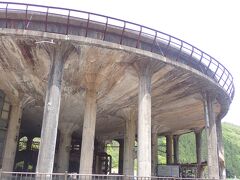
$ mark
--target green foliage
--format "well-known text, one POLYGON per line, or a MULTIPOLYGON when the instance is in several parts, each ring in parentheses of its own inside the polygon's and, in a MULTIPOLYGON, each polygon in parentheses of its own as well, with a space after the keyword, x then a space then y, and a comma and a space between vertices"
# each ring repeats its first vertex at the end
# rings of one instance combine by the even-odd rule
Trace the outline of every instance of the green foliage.
MULTIPOLYGON (((222 123, 223 133, 223 137, 225 153, 225 159, 226 163, 227 175, 229 178, 240 177, 240 127, 238 126, 227 123, 222 123)), ((180 136, 179 143, 179 157, 180 163, 196 163, 196 153, 195 137, 194 133, 189 133, 180 136)), ((166 164, 166 138, 161 136, 158 140, 158 164, 166 164)), ((119 146, 118 142, 114 141, 113 140, 112 144, 108 144, 107 149, 108 154, 112 155, 113 160, 112 167, 114 168, 118 168, 118 157, 119 151, 118 146, 119 146)), ((202 136, 202 161, 207 161, 207 144, 205 132, 203 129, 202 136)), ((135 165, 136 167, 136 162, 135 165)))
MULTIPOLYGON (((227 171, 227 176, 232 178, 236 176, 240 178, 240 127, 232 124, 227 123, 223 123, 222 126, 223 134, 223 138, 225 154, 226 167, 227 171)), ((195 149, 196 148, 195 143, 195 138, 194 133, 190 133, 188 134, 182 135, 180 138, 180 145, 179 143, 180 149, 180 162, 183 163, 191 163, 196 162, 195 149)), ((206 138, 205 131, 203 131, 202 136, 202 161, 207 161, 207 143, 206 138)))
POLYGON ((27 146, 27 144, 28 138, 26 136, 22 137, 19 141, 19 146, 18 144, 19 151, 21 151, 26 150, 27 146))
MULTIPOLYGON (((195 139, 195 135, 192 131, 192 133, 185 134, 180 136, 179 141, 179 158, 180 163, 196 163, 197 159, 196 158, 196 148, 195 139)), ((205 130, 203 130, 202 135, 202 150, 201 148, 202 162, 203 162, 207 160, 207 143, 206 139, 205 130)))
POLYGON ((189 133, 187 134, 181 135, 179 139, 179 159, 180 163, 192 163, 196 162, 196 158, 195 154, 196 150, 195 141, 195 137, 194 133, 189 133))
POLYGON ((235 176, 240 177, 240 127, 232 124, 227 123, 223 123, 223 127, 222 125, 223 131, 223 139, 224 143, 225 157, 227 172, 228 177, 232 177, 233 178, 235 176))
POLYGON ((158 139, 158 163, 161 164, 166 164, 166 139, 165 137, 161 137, 159 138, 158 139))
POLYGON ((116 141, 112 141, 112 143, 108 144, 107 145, 107 153, 112 156, 112 169, 115 169, 117 172, 118 168, 119 154, 119 143, 116 141))

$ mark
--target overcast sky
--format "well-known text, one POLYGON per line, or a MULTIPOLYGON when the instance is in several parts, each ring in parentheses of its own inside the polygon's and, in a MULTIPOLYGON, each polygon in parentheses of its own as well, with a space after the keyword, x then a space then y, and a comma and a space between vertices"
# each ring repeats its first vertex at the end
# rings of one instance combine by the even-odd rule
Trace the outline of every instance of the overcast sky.
POLYGON ((240 117, 238 114, 240 102, 240 69, 240 60, 238 52, 240 52, 240 0, 57 0, 53 1, 47 0, 36 1, 32 0, 11 0, 11 2, 22 2, 69 8, 88 11, 102 14, 130 21, 151 27, 177 37, 194 45, 212 56, 222 63, 232 74, 234 78, 235 88, 236 89, 235 96, 228 113, 223 120, 224 121, 240 125, 240 117))

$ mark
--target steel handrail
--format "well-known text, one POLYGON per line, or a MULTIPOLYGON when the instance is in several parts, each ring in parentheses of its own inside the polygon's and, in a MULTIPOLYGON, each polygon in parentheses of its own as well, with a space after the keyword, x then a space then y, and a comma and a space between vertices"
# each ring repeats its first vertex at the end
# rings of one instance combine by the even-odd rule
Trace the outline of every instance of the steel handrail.
POLYGON ((171 180, 194 180, 192 179, 201 180, 210 180, 212 179, 201 178, 197 178, 193 177, 189 178, 177 177, 168 177, 161 176, 163 177, 153 176, 149 177, 139 176, 123 175, 107 174, 109 175, 103 174, 88 174, 68 173, 69 172, 61 173, 47 173, 27 172, 7 172, 0 169, 0 179, 14 179, 27 180, 42 179, 46 180, 57 179, 62 179, 66 180, 71 179, 81 179, 88 180, 86 179, 100 180, 104 179, 123 180, 171 180))
POLYGON ((179 59, 180 55, 185 56, 187 55, 191 61, 191 63, 197 63, 199 67, 192 67, 203 73, 212 79, 221 86, 223 90, 227 93, 231 101, 233 99, 235 90, 232 75, 221 63, 211 56, 198 48, 178 38, 157 30, 135 23, 108 16, 90 12, 71 9, 58 7, 39 5, 22 3, 6 2, 0 2, 0 9, 5 11, 6 28, 12 28, 8 26, 8 20, 12 20, 7 18, 10 11, 24 11, 25 15, 25 19, 19 19, 24 21, 26 26, 22 29, 28 29, 28 25, 30 21, 28 18, 28 14, 32 14, 34 12, 41 13, 45 13, 45 21, 41 21, 45 24, 45 29, 44 31, 48 32, 48 17, 51 15, 58 15, 67 19, 66 28, 66 32, 63 34, 69 35, 69 26, 71 18, 78 19, 83 19, 87 21, 86 33, 85 36, 88 37, 89 23, 92 22, 97 23, 104 26, 103 39, 100 39, 106 41, 105 36, 109 27, 114 27, 118 28, 117 30, 121 29, 121 40, 117 43, 122 44, 124 33, 131 31, 135 36, 136 34, 137 38, 133 38, 136 42, 135 48, 141 49, 141 39, 144 38, 152 41, 151 45, 151 52, 161 54, 167 57, 169 52, 169 48, 173 49, 178 50, 176 61, 180 60, 179 59), (71 17, 71 13, 79 13, 87 15, 87 18, 72 16, 71 17), (41 8, 45 8, 45 11, 35 10, 30 10, 30 7, 41 8), (51 12, 49 10, 66 11, 66 15, 57 12, 51 12), (123 26, 116 25, 109 22, 111 20, 123 24, 123 26), (20 8, 15 7, 10 9, 9 5, 18 6, 22 6, 26 8, 20 8), (161 46, 162 44, 167 46, 165 51, 162 51, 161 46), (96 17, 101 18, 105 18, 105 22, 100 21, 96 19, 96 17), (154 48, 158 47, 158 52, 154 52, 154 48), (96 16, 95 19, 91 19, 91 16, 96 16), (127 27, 129 26, 134 26, 135 29, 127 27), (5 5, 5 7, 1 7, 5 5))

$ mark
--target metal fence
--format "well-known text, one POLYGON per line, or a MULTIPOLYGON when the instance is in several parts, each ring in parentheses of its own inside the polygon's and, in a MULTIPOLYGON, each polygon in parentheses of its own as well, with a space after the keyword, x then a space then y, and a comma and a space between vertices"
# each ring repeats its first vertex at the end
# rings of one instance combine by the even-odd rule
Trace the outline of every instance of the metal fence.
POLYGON ((56 26, 58 25, 62 27, 60 32, 56 32, 58 33, 68 35, 72 35, 72 28, 85 30, 76 35, 99 39, 104 41, 108 41, 149 51, 169 57, 172 51, 174 51, 174 59, 171 55, 171 60, 180 61, 183 57, 189 61, 182 62, 188 65, 203 73, 212 79, 222 87, 228 95, 231 101, 233 99, 235 90, 233 82, 233 78, 229 71, 218 61, 208 54, 194 46, 182 40, 168 34, 134 23, 111 17, 89 12, 70 9, 28 4, 5 2, 0 2, 0 20, 3 20, 0 24, 2 28, 19 28, 29 30, 27 29, 33 30, 56 33, 50 26, 53 20, 56 26), (108 33, 118 35, 118 39, 114 40, 108 37, 108 33), (43 27, 39 27, 35 28, 31 25, 35 22, 42 23, 43 27), (96 36, 91 35, 93 30, 97 30, 99 34, 96 36), (131 43, 125 43, 124 38, 131 38, 131 43), (14 21, 22 21, 21 26, 16 22, 17 25, 12 25, 14 21), (56 19, 62 19, 57 23, 56 19), (76 27, 76 21, 82 21, 77 23, 76 27), (37 17, 41 15, 41 18, 37 17))
POLYGON ((39 173, 19 172, 8 172, 0 171, 0 180, 189 180, 193 179, 204 180, 210 180, 210 179, 190 178, 167 177, 141 177, 133 176, 115 175, 111 175, 93 174, 87 175, 83 174, 69 173, 55 173, 49 174, 43 173, 39 173))

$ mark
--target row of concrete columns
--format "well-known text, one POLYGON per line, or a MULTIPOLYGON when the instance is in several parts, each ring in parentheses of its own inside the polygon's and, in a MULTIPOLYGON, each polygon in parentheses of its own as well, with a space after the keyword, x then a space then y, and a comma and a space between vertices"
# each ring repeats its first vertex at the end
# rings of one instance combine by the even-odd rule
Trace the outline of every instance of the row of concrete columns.
MULTIPOLYGON (((61 92, 64 62, 68 56, 61 48, 54 48, 50 56, 52 63, 46 95, 41 135, 41 139, 36 172, 41 173, 52 173, 53 169, 58 123, 61 98, 61 92)), ((152 173, 152 158, 156 159, 156 156, 152 157, 152 152, 151 147, 156 145, 156 137, 151 138, 152 134, 151 129, 151 80, 152 74, 149 62, 145 61, 140 61, 134 65, 138 73, 139 79, 138 104, 138 125, 137 132, 138 150, 137 154, 138 170, 138 176, 145 177, 150 177, 152 173)), ((79 173, 92 174, 92 169, 95 131, 96 117, 96 94, 97 90, 95 74, 86 75, 86 89, 85 110, 82 137, 82 141, 80 163, 79 173)), ((208 94, 204 99, 204 105, 206 124, 206 129, 208 141, 208 160, 209 178, 218 178, 219 174, 217 145, 216 122, 213 107, 213 99, 208 94)), ((17 132, 19 131, 21 112, 21 105, 12 106, 12 111, 9 126, 7 137, 6 148, 3 161, 3 169, 11 171, 13 168, 17 138, 17 132)), ((126 159, 133 156, 133 146, 135 133, 132 132, 134 127, 133 121, 130 116, 126 123, 126 139, 124 151, 126 156, 124 160, 124 173, 132 175, 133 162, 132 158, 126 159)), ((173 142, 177 144, 177 139, 173 140, 173 137, 168 136, 167 139, 167 163, 172 165, 173 161, 172 155, 173 153, 173 142)), ((65 134, 65 138, 63 135, 62 144, 67 148, 59 151, 60 154, 66 154, 62 157, 68 159, 66 151, 68 146, 69 140, 65 140, 70 136, 65 134)), ((58 168, 61 169, 65 169, 69 165, 65 164, 58 168)), ((174 161, 178 161, 178 157, 175 158, 174 161)), ((64 47, 65 49, 70 47, 64 47)))

